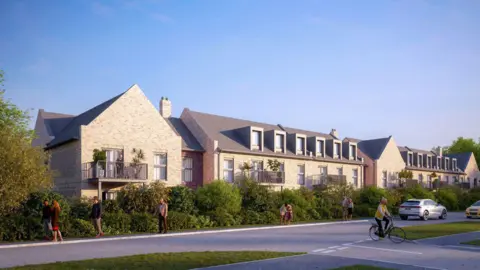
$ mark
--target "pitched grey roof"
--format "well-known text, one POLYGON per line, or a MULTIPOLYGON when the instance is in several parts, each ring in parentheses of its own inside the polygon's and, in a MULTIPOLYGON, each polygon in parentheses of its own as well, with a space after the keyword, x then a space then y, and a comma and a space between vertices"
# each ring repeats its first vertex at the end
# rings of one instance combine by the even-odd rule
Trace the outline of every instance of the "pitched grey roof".
POLYGON ((71 115, 51 112, 47 112, 40 108, 39 113, 43 120, 44 118, 44 123, 46 127, 49 136, 57 136, 65 127, 75 116, 71 115))
MULTIPOLYGON (((218 146, 221 150, 228 151, 257 154, 282 157, 303 158, 310 158, 297 155, 287 146, 286 153, 279 153, 274 151, 265 145, 263 151, 259 153, 250 150, 250 148, 246 146, 245 140, 238 131, 238 129, 251 126, 263 128, 265 132, 273 130, 283 130, 289 134, 296 133, 300 133, 309 137, 314 136, 324 137, 326 139, 333 139, 332 135, 322 133, 304 130, 263 123, 240 119, 216 115, 198 112, 189 110, 189 112, 192 117, 204 131, 209 138, 218 141, 218 146)), ((341 160, 335 159, 327 155, 325 158, 318 157, 319 160, 329 160, 333 162, 352 163, 362 163, 358 161, 341 160)))
POLYGON ((349 137, 345 137, 343 141, 354 142, 354 143, 358 143, 363 140, 349 137))
POLYGON ((451 158, 456 158, 457 160, 457 167, 463 171, 465 171, 468 165, 468 163, 470 159, 473 154, 472 152, 467 152, 463 153, 451 154, 444 155, 451 158))
POLYGON ((72 140, 78 140, 80 137, 80 125, 87 125, 91 122, 115 102, 118 98, 122 96, 125 92, 112 98, 79 115, 72 118, 52 141, 48 143, 46 148, 51 148, 62 144, 72 140))
POLYGON ((361 151, 372 159, 374 160, 378 160, 382 154, 391 138, 391 135, 390 137, 368 140, 363 140, 359 142, 358 143, 358 147, 361 151))
POLYGON ((180 118, 177 118, 171 117, 165 120, 167 120, 167 121, 173 129, 182 139, 182 150, 199 151, 204 151, 204 150, 200 144, 191 132, 186 126, 180 118))

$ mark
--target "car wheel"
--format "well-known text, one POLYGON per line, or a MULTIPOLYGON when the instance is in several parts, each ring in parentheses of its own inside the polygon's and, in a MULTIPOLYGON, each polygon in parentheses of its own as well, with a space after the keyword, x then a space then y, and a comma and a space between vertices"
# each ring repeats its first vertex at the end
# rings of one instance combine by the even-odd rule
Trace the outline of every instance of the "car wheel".
POLYGON ((402 215, 400 216, 401 220, 407 220, 408 218, 408 216, 404 216, 402 215))
POLYGON ((441 215, 440 215, 439 219, 446 219, 447 217, 447 211, 445 210, 443 210, 441 215))
POLYGON ((429 212, 428 211, 424 211, 423 216, 421 218, 422 220, 427 221, 429 217, 429 212))

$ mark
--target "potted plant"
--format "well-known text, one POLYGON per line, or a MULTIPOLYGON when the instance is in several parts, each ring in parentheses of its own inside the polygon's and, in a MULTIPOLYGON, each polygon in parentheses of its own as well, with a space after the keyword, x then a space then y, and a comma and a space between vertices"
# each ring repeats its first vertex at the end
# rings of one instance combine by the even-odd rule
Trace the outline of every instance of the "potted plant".
POLYGON ((103 175, 103 174, 105 170, 106 162, 106 151, 104 150, 94 149, 93 152, 93 169, 94 177, 98 178, 99 175, 103 175), (100 168, 100 172, 97 172, 97 168, 100 168))

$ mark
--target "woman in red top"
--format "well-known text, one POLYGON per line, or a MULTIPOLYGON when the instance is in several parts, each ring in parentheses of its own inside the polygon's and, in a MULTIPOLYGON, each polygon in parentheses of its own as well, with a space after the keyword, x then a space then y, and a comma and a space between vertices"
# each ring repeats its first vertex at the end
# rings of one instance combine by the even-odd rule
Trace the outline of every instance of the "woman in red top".
POLYGON ((56 242, 57 240, 57 236, 60 241, 63 241, 62 235, 59 229, 59 217, 61 209, 60 208, 59 203, 55 200, 54 199, 53 203, 51 219, 53 234, 53 241, 56 242))

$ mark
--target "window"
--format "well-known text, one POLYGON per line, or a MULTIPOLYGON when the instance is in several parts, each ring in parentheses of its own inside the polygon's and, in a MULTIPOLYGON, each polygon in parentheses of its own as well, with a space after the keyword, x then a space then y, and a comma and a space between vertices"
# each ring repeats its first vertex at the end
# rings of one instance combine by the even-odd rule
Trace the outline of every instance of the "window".
POLYGON ((252 131, 252 146, 257 149, 259 149, 261 144, 260 145, 261 139, 261 132, 259 131, 252 131))
POLYGON ((457 160, 455 159, 453 160, 452 161, 452 170, 456 170, 457 168, 457 160))
POLYGON ((284 172, 284 163, 280 163, 279 170, 280 172, 284 172))
POLYGON ((427 175, 427 183, 429 188, 433 187, 432 186, 432 182, 431 177, 430 175, 427 175))
POLYGON ((340 149, 341 145, 339 143, 335 143, 334 146, 334 158, 339 158, 340 156, 341 151, 340 149))
POLYGON ((337 172, 339 176, 342 176, 343 174, 343 168, 341 167, 339 168, 337 168, 337 172))
POLYGON ((423 156, 419 154, 418 153, 417 160, 417 165, 418 167, 422 167, 422 162, 423 156))
POLYGON ((167 154, 155 154, 154 157, 154 180, 167 180, 167 154))
POLYGON ((432 167, 432 158, 433 157, 429 156, 427 158, 427 167, 430 168, 432 167))
POLYGON ((233 167, 234 169, 234 164, 233 160, 229 159, 225 160, 224 160, 223 164, 224 168, 223 176, 225 180, 229 182, 233 182, 234 178, 234 172, 233 167))
POLYGON ((349 148, 349 155, 350 159, 356 160, 356 149, 355 145, 350 145, 349 148))
POLYGON ((449 184, 449 176, 445 176, 446 179, 446 183, 449 184))
POLYGON ((440 183, 442 180, 442 178, 440 174, 438 177, 438 182, 440 183))
POLYGON ((437 157, 437 164, 436 165, 437 169, 441 169, 441 158, 439 157, 437 157))
POLYGON ((317 140, 316 152, 322 156, 324 156, 324 141, 322 140, 317 140))
POLYGON ((412 153, 408 153, 407 158, 408 167, 409 166, 413 165, 412 164, 413 154, 412 153))
POLYGON ((327 167, 320 167, 320 175, 326 177, 327 175, 327 167))
POLYGON ((275 150, 282 150, 280 151, 284 152, 284 135, 282 134, 276 134, 275 137, 275 150))
POLYGON ((356 187, 358 187, 358 169, 353 169, 352 171, 352 175, 353 185, 356 187))
POLYGON ((304 149, 305 149, 304 145, 305 147, 305 139, 300 137, 297 137, 296 141, 297 153, 305 154, 304 149))
POLYGON ((420 173, 418 177, 419 183, 422 183, 423 181, 423 175, 421 174, 420 173))
POLYGON ((305 165, 298 165, 297 168, 297 183, 301 185, 304 185, 305 183, 305 165))
POLYGON ((182 181, 187 182, 192 182, 193 180, 193 159, 189 157, 184 157, 182 161, 182 181))
POLYGON ((387 171, 383 171, 382 174, 382 178, 383 186, 385 189, 388 185, 387 184, 387 175, 388 177, 387 171))

